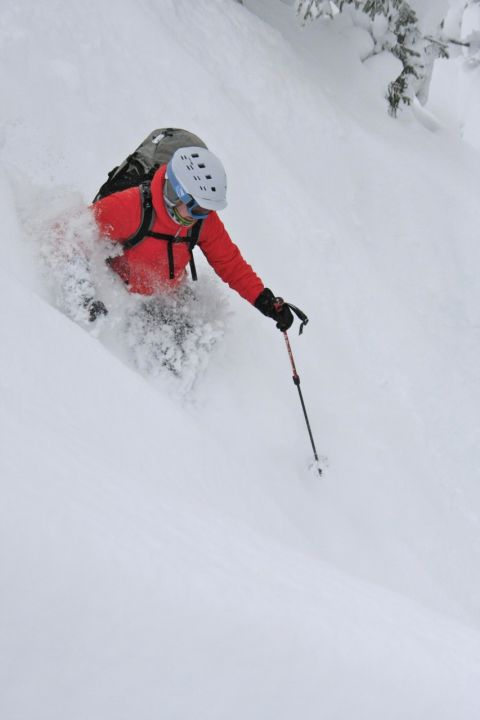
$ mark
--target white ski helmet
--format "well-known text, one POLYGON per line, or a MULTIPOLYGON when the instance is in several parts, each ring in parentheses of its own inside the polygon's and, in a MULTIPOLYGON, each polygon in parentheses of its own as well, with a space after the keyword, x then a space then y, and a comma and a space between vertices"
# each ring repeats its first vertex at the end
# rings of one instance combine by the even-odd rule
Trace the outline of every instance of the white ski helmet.
POLYGON ((227 204, 226 197, 226 173, 220 160, 208 149, 200 147, 184 147, 176 151, 167 166, 166 178, 176 197, 187 205, 191 210, 197 207, 217 211, 225 208, 227 204))

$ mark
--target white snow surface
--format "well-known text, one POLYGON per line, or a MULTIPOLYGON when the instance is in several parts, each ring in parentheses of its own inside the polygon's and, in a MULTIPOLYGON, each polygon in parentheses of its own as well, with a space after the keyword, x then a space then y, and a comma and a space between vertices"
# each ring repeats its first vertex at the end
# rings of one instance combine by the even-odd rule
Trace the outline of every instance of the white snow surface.
POLYGON ((0 200, 2 223, 0 382, 0 717, 4 720, 242 719, 471 720, 480 714, 480 441, 479 136, 467 143, 448 115, 451 77, 436 75, 434 117, 418 109, 390 119, 376 83, 344 36, 317 22, 302 29, 292 21, 292 8, 275 0, 120 0, 116 2, 3 0, 0 9, 0 200), (324 473, 321 478, 309 467, 311 451, 283 340, 275 326, 222 284, 197 250, 199 323, 207 340, 181 378, 137 366, 123 321, 135 301, 111 279, 99 253, 93 259, 95 279, 111 313, 96 329, 72 315, 58 288, 58 274, 77 240, 95 255, 96 239, 86 207, 105 177, 154 127, 182 126, 200 135, 226 163, 230 202, 221 219, 267 286, 307 311, 311 321, 302 336, 289 332, 324 473))

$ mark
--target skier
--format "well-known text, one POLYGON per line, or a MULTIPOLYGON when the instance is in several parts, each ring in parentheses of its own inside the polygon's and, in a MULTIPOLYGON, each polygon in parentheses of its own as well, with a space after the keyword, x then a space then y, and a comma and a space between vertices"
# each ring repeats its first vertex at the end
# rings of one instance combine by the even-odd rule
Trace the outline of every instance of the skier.
MULTIPOLYGON (((153 223, 147 230, 141 241, 129 247, 129 239, 136 236, 143 222, 144 212, 141 189, 134 187, 114 193, 96 201, 92 206, 95 219, 102 236, 125 247, 122 254, 109 259, 109 266, 123 281, 129 292, 147 296, 153 296, 169 292, 182 286, 186 277, 186 267, 191 259, 191 251, 188 241, 197 223, 202 222, 197 244, 219 277, 266 316, 272 318, 281 331, 287 330, 293 322, 293 315, 287 304, 266 287, 232 241, 216 212, 226 207, 226 175, 222 163, 211 151, 201 147, 186 147, 176 151, 170 161, 156 171, 151 182, 151 199, 154 213, 153 223)), ((89 297, 85 302, 90 322, 107 313, 107 309, 101 300, 89 297)))

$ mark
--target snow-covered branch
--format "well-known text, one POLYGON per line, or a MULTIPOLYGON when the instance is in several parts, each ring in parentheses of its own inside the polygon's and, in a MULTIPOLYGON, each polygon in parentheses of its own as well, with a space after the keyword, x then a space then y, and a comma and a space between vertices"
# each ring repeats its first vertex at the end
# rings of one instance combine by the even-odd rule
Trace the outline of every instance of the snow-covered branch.
MULTIPOLYGON (((472 62, 480 62, 480 29, 473 32, 465 38, 445 37, 443 29, 444 23, 442 17, 438 18, 437 26, 427 34, 424 30, 425 20, 414 1, 397 0, 296 0, 296 12, 302 23, 322 18, 329 18, 333 20, 339 15, 349 13, 352 22, 370 33, 373 43, 373 55, 388 52, 400 61, 403 67, 402 71, 385 89, 385 94, 389 104, 389 112, 395 117, 401 107, 410 104, 416 96, 422 103, 426 103, 434 61, 438 58, 449 58, 452 45, 468 49, 468 59, 472 62), (383 32, 379 32, 379 27, 384 28, 383 32)), ((465 8, 478 4, 480 0, 466 0, 465 8)))

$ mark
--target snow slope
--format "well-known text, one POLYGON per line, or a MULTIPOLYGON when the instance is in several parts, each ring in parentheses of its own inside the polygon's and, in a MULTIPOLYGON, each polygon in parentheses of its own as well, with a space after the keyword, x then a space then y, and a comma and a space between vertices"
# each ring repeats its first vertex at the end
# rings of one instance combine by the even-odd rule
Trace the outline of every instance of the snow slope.
POLYGON ((2 229, 0 382, 1 474, 1 621, 0 708, 2 718, 291 718, 473 718, 479 712, 480 640, 478 403, 479 399, 478 154, 438 122, 435 132, 409 113, 395 122, 388 117, 376 83, 344 38, 319 25, 296 32, 284 4, 263 0, 243 6, 229 0, 137 1, 32 4, 3 2, 0 29, 1 84, 0 139, 2 229), (109 169, 156 125, 184 126, 198 133, 223 158, 228 171, 230 204, 221 217, 266 284, 306 310, 312 319, 302 338, 291 337, 319 451, 329 459, 322 481, 308 471, 309 447, 282 340, 274 326, 213 278, 208 264, 198 261, 200 281, 227 310, 225 336, 193 390, 186 398, 168 376, 151 381, 138 374, 112 340, 116 327, 85 331, 56 310, 39 261, 46 219, 88 203, 109 169))

